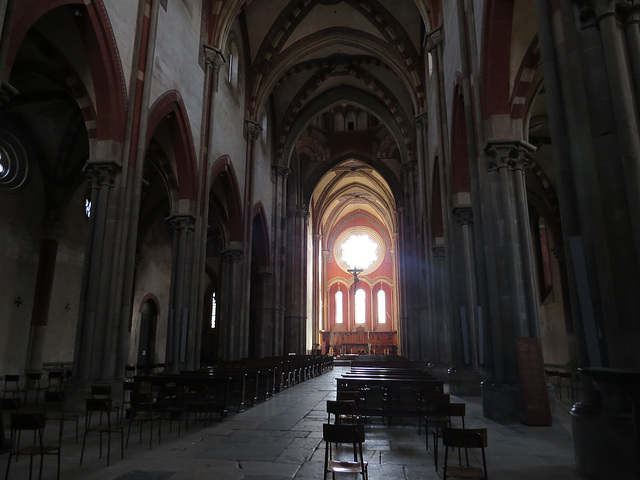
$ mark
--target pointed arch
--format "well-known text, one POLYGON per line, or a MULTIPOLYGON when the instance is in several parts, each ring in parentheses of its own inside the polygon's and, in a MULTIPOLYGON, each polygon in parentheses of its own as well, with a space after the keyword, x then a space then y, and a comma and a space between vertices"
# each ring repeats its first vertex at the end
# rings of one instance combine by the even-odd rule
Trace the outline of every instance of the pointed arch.
POLYGON ((195 200, 197 196, 196 165, 196 153, 187 112, 180 94, 176 91, 169 91, 157 99, 150 111, 148 119, 147 137, 145 143, 147 147, 151 139, 161 122, 165 120, 169 123, 176 160, 176 169, 178 184, 178 198, 195 200))
POLYGON ((228 156, 222 156, 217 159, 212 168, 210 176, 210 185, 213 185, 216 178, 221 177, 224 179, 223 184, 226 203, 228 212, 229 224, 227 225, 230 238, 229 241, 242 241, 243 237, 242 205, 239 186, 238 185, 237 177, 230 159, 228 156))
POLYGON ((260 268, 267 268, 270 264, 270 249, 269 230, 265 212, 262 202, 258 202, 254 207, 252 216, 253 220, 253 237, 254 243, 253 247, 256 249, 257 257, 260 268))
POLYGON ((77 0, 24 0, 15 3, 10 39, 8 45, 6 65, 12 67, 21 44, 30 28, 46 13, 63 6, 74 6, 79 10, 78 23, 84 41, 95 94, 96 112, 96 139, 123 142, 126 124, 126 90, 123 72, 114 35, 102 0, 95 0, 88 2, 77 0))
POLYGON ((481 84, 484 88, 483 105, 483 113, 486 119, 493 115, 510 114, 509 94, 510 56, 512 25, 514 4, 513 0, 488 0, 485 5, 483 32, 484 43, 483 47, 481 73, 481 84))

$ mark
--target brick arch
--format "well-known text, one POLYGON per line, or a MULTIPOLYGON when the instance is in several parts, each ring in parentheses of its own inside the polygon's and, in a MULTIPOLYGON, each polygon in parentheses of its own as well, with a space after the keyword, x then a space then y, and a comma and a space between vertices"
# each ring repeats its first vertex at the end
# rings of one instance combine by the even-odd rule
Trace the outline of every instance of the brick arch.
POLYGON ((523 58, 515 78, 513 91, 510 99, 511 109, 511 116, 515 119, 521 119, 525 117, 528 105, 531 101, 532 97, 535 92, 534 83, 537 78, 537 73, 541 67, 541 59, 537 34, 530 44, 523 58))
MULTIPOLYGON (((418 67, 421 63, 415 47, 402 26, 388 10, 378 0, 343 0, 349 5, 364 16, 378 31, 389 45, 395 49, 395 54, 400 57, 404 68, 410 76, 412 87, 416 92, 419 99, 419 107, 424 107, 424 87, 418 67)), ((273 70, 275 64, 279 61, 280 53, 293 32, 309 13, 314 9, 318 2, 314 1, 301 5, 297 2, 290 2, 281 13, 271 27, 260 46, 256 56, 257 60, 254 71, 254 78, 264 78, 269 71, 273 70)), ((325 35, 324 31, 318 33, 325 35)))
POLYGON ((95 139, 123 142, 126 123, 126 91, 124 77, 113 32, 102 0, 94 0, 88 3, 80 0, 23 0, 15 3, 8 46, 6 63, 9 68, 13 66, 18 50, 30 28, 44 15, 56 8, 64 6, 75 6, 86 15, 79 23, 93 82, 96 99, 95 139))
MULTIPOLYGON (((290 106, 283 117, 277 136, 276 155, 281 158, 287 136, 299 113, 309 99, 321 88, 325 81, 332 77, 344 75, 343 67, 347 69, 349 75, 359 80, 383 102, 399 126, 410 155, 413 155, 413 143, 411 126, 398 100, 388 88, 365 69, 357 64, 358 60, 354 62, 344 59, 333 64, 320 69, 303 85, 290 103, 290 106)), ((359 61, 366 61, 360 57, 359 61)))
POLYGON ((401 127, 384 102, 374 95, 363 90, 349 86, 340 86, 322 93, 301 108, 293 121, 282 150, 283 154, 279 161, 287 165, 295 142, 307 123, 320 112, 333 105, 347 100, 354 105, 358 105, 376 115, 384 123, 395 138, 400 151, 401 162, 406 162, 410 159, 409 148, 411 144, 407 144, 401 127))
POLYGON ((483 104, 483 113, 485 118, 495 115, 509 114, 511 109, 509 99, 510 53, 512 29, 513 7, 513 0, 487 0, 485 6, 483 32, 484 41, 483 46, 481 72, 481 83, 484 87, 483 104))
POLYGON ((210 185, 213 185, 217 177, 221 176, 225 177, 223 184, 225 197, 227 204, 229 220, 228 230, 231 241, 242 241, 243 237, 242 205, 239 187, 236 174, 230 159, 228 156, 222 156, 217 159, 212 168, 210 176, 210 185))
POLYGON ((278 55, 278 62, 271 65, 268 70, 253 70, 255 82, 248 101, 248 114, 258 118, 273 89, 284 75, 316 50, 341 44, 350 47, 356 47, 367 52, 371 56, 383 59, 404 86, 408 96, 411 100, 414 111, 420 111, 420 99, 416 90, 412 85, 413 81, 411 75, 401 57, 394 52, 390 44, 371 34, 340 27, 332 27, 309 35, 289 47, 278 55))
POLYGON ((169 123, 176 160, 177 186, 178 198, 195 200, 197 195, 196 164, 196 153, 189 120, 182 98, 177 91, 169 91, 157 99, 149 112, 147 134, 145 145, 149 145, 150 140, 162 121, 167 121, 169 123))

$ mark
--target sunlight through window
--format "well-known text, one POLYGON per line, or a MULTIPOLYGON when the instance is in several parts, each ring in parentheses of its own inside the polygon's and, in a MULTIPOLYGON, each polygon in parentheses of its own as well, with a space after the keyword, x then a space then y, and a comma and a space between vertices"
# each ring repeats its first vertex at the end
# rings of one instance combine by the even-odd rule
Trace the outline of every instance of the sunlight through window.
POLYGON ((386 323, 386 301, 385 294, 384 290, 379 290, 377 294, 378 317, 378 323, 386 323))
POLYGON ((377 260, 377 252, 378 246, 368 235, 364 234, 365 235, 351 235, 342 245, 342 260, 351 268, 367 269, 370 266, 377 260))
POLYGON ((342 324, 343 322, 343 296, 342 291, 337 291, 335 295, 335 303, 336 311, 335 320, 336 324, 342 324))
POLYGON ((366 292, 362 289, 357 289, 355 296, 355 322, 358 324, 364 324, 366 317, 366 292))

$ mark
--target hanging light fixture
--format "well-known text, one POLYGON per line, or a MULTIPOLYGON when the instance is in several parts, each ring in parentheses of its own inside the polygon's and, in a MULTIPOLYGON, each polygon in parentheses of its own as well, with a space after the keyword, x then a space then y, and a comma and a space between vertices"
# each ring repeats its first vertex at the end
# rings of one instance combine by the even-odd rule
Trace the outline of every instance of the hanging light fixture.
MULTIPOLYGON (((363 269, 354 264, 351 269, 348 269, 347 272, 353 275, 354 281, 354 294, 359 280, 358 275, 363 272, 363 269)), ((353 200, 354 203, 352 212, 353 222, 353 232, 352 236, 355 236, 357 232, 357 222, 355 214, 355 201, 358 197, 358 195, 354 193, 353 200)))

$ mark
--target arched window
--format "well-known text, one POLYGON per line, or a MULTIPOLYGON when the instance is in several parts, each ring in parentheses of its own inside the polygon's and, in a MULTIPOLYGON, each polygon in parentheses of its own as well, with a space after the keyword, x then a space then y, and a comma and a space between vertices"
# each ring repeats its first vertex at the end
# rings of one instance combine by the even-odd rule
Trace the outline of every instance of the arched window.
POLYGON ((216 327, 217 305, 216 300, 216 295, 215 291, 212 295, 211 312, 211 317, 210 328, 213 329, 216 327))
POLYGON ((338 290, 335 294, 335 306, 336 310, 335 317, 335 323, 338 324, 342 324, 343 322, 343 295, 342 291, 338 290))
POLYGON ((366 321, 366 292, 362 289, 357 289, 355 296, 355 324, 364 324, 366 321))
POLYGON ((377 294, 378 321, 378 323, 382 324, 386 323, 386 298, 384 290, 380 289, 377 294))
POLYGON ((238 51, 238 47, 235 41, 232 41, 230 45, 228 57, 228 77, 227 79, 232 88, 236 88, 238 81, 239 55, 238 51))

